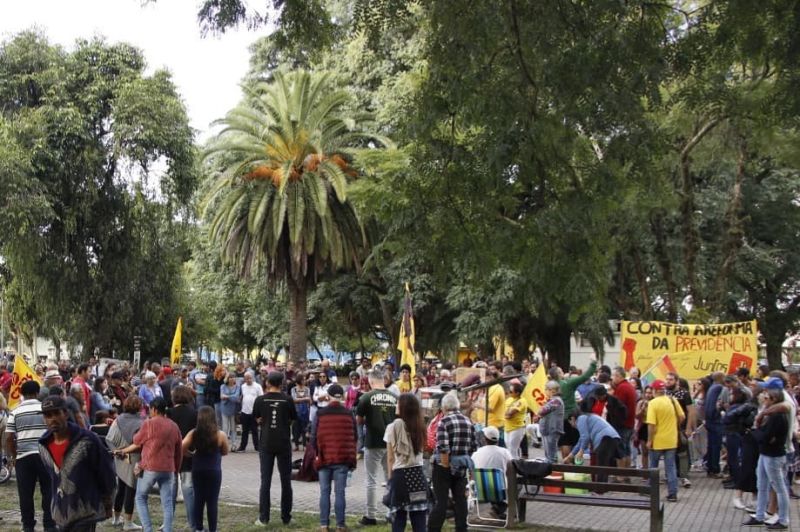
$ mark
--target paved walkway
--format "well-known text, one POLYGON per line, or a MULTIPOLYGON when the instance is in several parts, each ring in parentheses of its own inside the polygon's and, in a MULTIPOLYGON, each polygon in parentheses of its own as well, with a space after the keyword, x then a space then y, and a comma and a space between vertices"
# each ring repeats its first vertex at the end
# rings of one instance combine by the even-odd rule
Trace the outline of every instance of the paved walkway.
MULTIPOLYGON (((760 528, 740 527, 741 523, 749 517, 744 511, 734 509, 732 505, 733 490, 723 490, 720 481, 707 478, 704 473, 692 473, 690 477, 693 484, 691 488, 679 488, 679 503, 665 503, 665 532, 680 531, 695 531, 764 530, 760 528)), ((649 511, 610 508, 571 506, 548 503, 529 502, 526 523, 546 527, 562 527, 576 530, 597 531, 649 531, 649 511)), ((246 453, 233 454, 224 458, 222 498, 230 502, 258 505, 259 471, 258 455, 251 450, 246 453)), ((358 468, 354 474, 351 486, 347 488, 347 514, 363 515, 365 508, 365 475, 363 461, 359 461, 358 468)), ((294 508, 299 511, 316 512, 319 507, 319 484, 293 481, 294 508)), ((800 500, 791 500, 793 530, 800 530, 800 500)), ((271 493, 272 506, 276 506, 279 501, 280 491, 277 470, 274 475, 271 493)), ((541 451, 532 449, 534 456, 538 456, 541 451)), ((294 459, 301 458, 301 453, 295 453, 294 459)), ((666 497, 666 485, 661 491, 666 497)))

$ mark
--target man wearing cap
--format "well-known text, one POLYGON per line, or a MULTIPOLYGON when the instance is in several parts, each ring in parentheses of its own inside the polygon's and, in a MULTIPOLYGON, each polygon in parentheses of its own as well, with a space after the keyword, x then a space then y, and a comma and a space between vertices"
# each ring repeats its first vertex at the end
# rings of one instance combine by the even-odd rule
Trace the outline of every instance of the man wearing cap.
MULTIPOLYGON (((485 445, 472 454, 472 459, 476 469, 495 469, 500 470, 504 476, 508 464, 513 458, 509 450, 498 445, 499 441, 499 431, 494 427, 488 426, 483 429, 483 434, 486 441, 485 445)), ((501 502, 499 503, 492 503, 492 510, 498 518, 504 519, 507 507, 507 503, 501 502)))
POLYGON ((648 434, 647 447, 649 451, 650 468, 657 469, 662 456, 664 457, 668 491, 667 502, 677 502, 677 489, 678 481, 677 476, 676 455, 679 442, 678 426, 685 418, 683 411, 677 401, 666 394, 666 383, 662 380, 656 380, 651 385, 655 397, 648 404, 646 419, 648 427, 648 434))
POLYGON ((41 410, 41 403, 37 398, 39 386, 36 381, 31 380, 21 384, 21 392, 23 399, 10 414, 5 430, 6 442, 6 451, 10 461, 10 465, 16 469, 17 485, 23 529, 26 532, 33 532, 36 522, 35 517, 34 494, 37 481, 42 495, 43 524, 46 531, 57 530, 50 511, 51 491, 50 478, 39 455, 38 441, 47 429, 41 410))
POLYGON ((97 435, 68 421, 65 399, 57 396, 49 396, 40 404, 47 430, 38 441, 40 457, 50 477, 52 498, 51 513, 56 524, 60 529, 94 531, 98 522, 112 516, 112 496, 114 492, 116 476, 111 456, 97 435))
POLYGON ((311 436, 311 445, 315 446, 317 453, 317 462, 320 486, 320 526, 323 531, 328 529, 330 514, 330 505, 331 483, 335 484, 335 512, 337 532, 346 531, 345 518, 346 505, 345 498, 345 490, 348 473, 356 468, 357 437, 355 421, 351 411, 343 406, 344 389, 334 382, 328 389, 330 400, 327 406, 320 409, 312 425, 311 436))
POLYGON ((291 478, 291 426, 297 415, 293 400, 281 391, 284 376, 278 372, 270 372, 267 378, 267 389, 265 394, 256 398, 253 407, 253 416, 261 427, 260 452, 261 482, 259 496, 259 518, 255 525, 264 526, 270 521, 270 491, 274 467, 276 462, 280 477, 281 487, 281 519, 284 524, 288 524, 291 520, 293 501, 291 478))

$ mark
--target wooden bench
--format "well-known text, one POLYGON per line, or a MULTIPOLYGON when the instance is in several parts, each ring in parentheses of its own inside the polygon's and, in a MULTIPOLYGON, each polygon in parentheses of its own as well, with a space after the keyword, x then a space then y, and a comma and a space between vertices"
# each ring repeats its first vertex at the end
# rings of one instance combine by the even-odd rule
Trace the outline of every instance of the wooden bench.
POLYGON ((630 468, 618 468, 591 466, 580 466, 568 464, 552 464, 553 472, 597 474, 632 478, 632 483, 586 482, 545 478, 536 484, 526 484, 534 487, 526 491, 525 487, 527 480, 520 476, 512 462, 508 464, 507 481, 509 527, 525 520, 528 501, 609 507, 650 510, 650 532, 663 532, 663 504, 660 500, 659 470, 655 469, 642 470, 630 468), (575 488, 604 493, 613 492, 643 495, 646 497, 625 497, 602 495, 578 495, 543 493, 544 486, 567 488, 575 488), (639 478, 645 479, 647 483, 640 483, 639 478))

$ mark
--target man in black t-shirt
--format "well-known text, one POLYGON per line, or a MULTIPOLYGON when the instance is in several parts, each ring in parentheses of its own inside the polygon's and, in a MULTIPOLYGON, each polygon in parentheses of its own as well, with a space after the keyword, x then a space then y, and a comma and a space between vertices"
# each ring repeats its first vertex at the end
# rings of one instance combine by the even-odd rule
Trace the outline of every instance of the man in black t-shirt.
POLYGON ((292 422, 298 418, 293 400, 281 391, 284 376, 278 372, 271 372, 267 377, 267 393, 258 397, 253 405, 253 415, 261 428, 260 447, 261 481, 259 499, 259 518, 256 525, 266 525, 270 518, 270 490, 274 466, 276 459, 281 482, 281 519, 284 524, 288 524, 291 519, 292 502, 291 465, 292 459, 290 438, 292 422))
POLYGON ((368 375, 372 390, 361 397, 356 408, 358 424, 366 426, 364 460, 366 473, 367 503, 367 511, 359 523, 364 526, 377 525, 378 499, 378 474, 382 471, 384 480, 387 480, 386 444, 383 438, 388 425, 392 423, 396 416, 397 396, 385 389, 383 374, 380 369, 373 369, 368 375))

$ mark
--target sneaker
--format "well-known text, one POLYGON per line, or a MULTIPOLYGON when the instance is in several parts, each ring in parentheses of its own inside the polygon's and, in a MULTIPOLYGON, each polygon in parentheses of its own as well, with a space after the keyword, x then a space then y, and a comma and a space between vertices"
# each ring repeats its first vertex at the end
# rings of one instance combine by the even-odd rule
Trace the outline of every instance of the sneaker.
POLYGON ((142 526, 138 524, 133 521, 128 521, 123 524, 123 526, 122 530, 125 531, 135 531, 142 530, 142 526))
POLYGON ((743 502, 740 497, 734 497, 733 500, 733 507, 740 510, 745 510, 746 506, 743 502))
POLYGON ((754 514, 756 511, 756 507, 747 505, 742 509, 746 512, 750 514, 754 514))
POLYGON ((266 527, 268 525, 268 521, 266 522, 260 520, 260 518, 258 518, 254 523, 255 526, 262 526, 266 527))
POLYGON ((777 514, 774 515, 765 519, 764 523, 768 525, 772 525, 777 523, 779 522, 779 518, 777 514))
POLYGON ((779 522, 775 522, 777 523, 768 524, 767 528, 765 529, 772 530, 784 530, 788 529, 788 525, 782 524, 779 522))
POLYGON ((372 518, 368 518, 367 516, 363 516, 359 522, 360 525, 365 526, 374 526, 378 524, 376 519, 372 518))
POLYGON ((764 526, 766 522, 756 519, 755 517, 751 517, 746 521, 742 523, 742 526, 764 526))
POLYGON ((122 526, 124 523, 123 519, 121 515, 115 515, 112 520, 111 525, 115 527, 118 526, 122 526))
POLYGON ((681 486, 684 488, 691 488, 692 485, 690 480, 687 478, 682 478, 680 479, 681 483, 681 486))
POLYGON ((678 500, 677 496, 675 495, 668 495, 665 499, 669 502, 677 502, 678 500))

